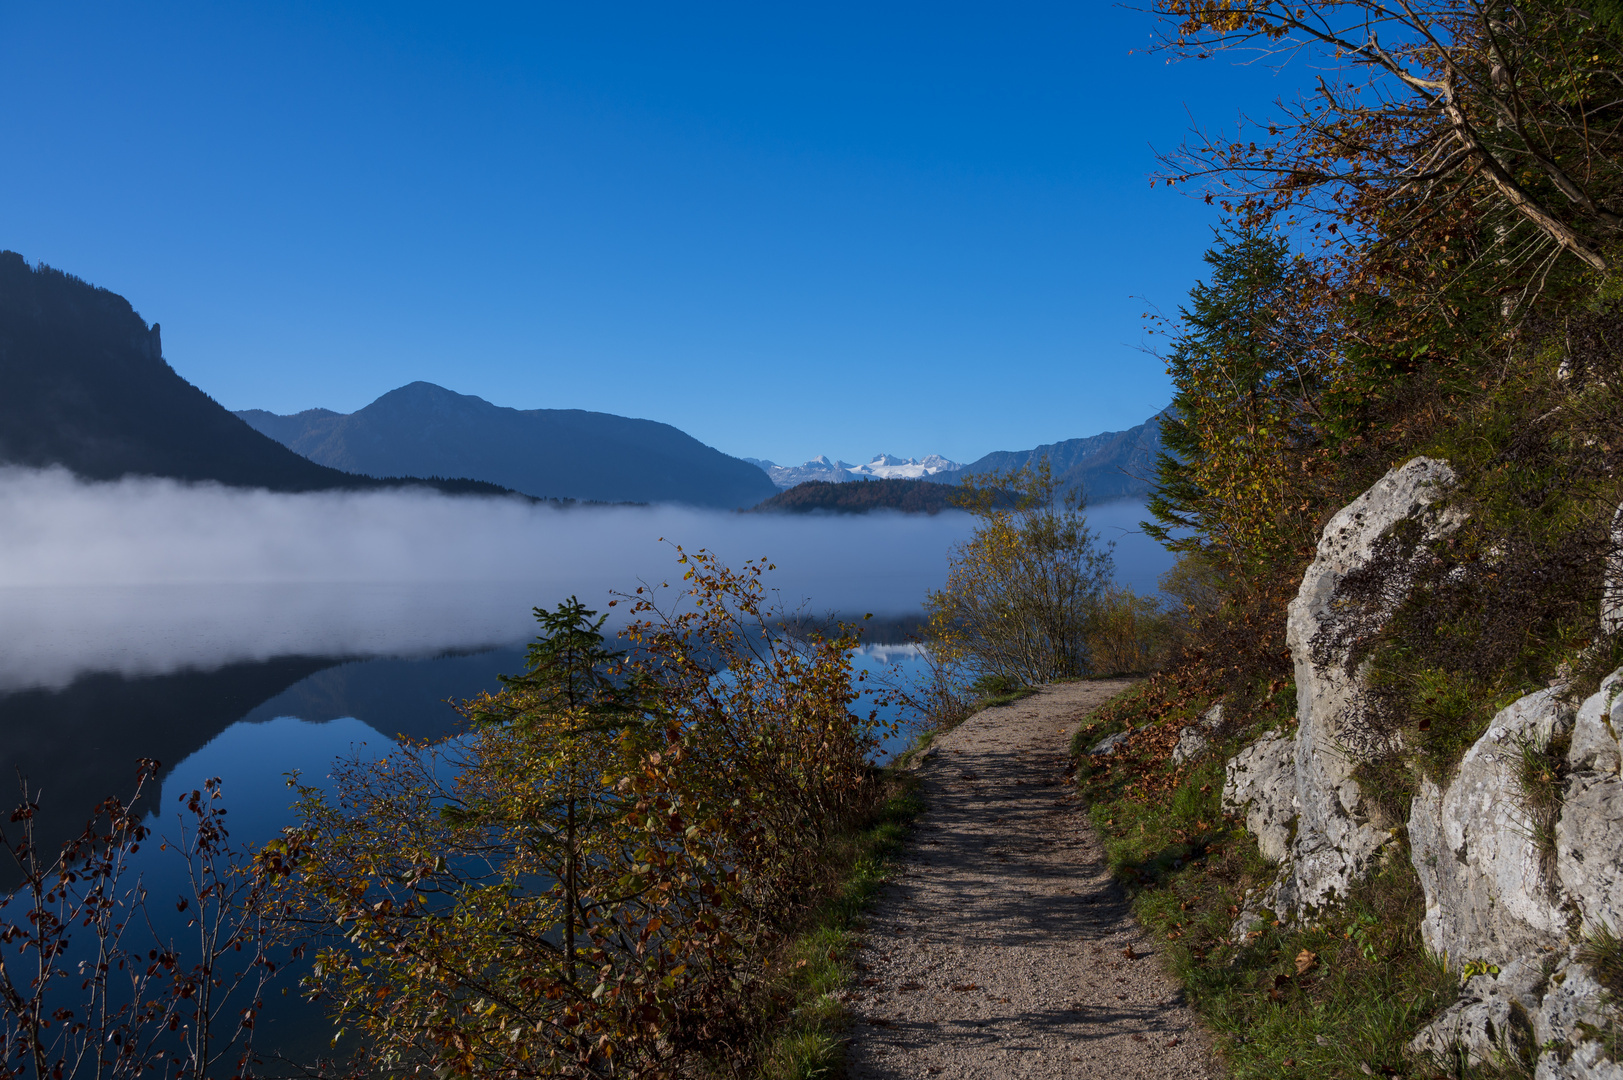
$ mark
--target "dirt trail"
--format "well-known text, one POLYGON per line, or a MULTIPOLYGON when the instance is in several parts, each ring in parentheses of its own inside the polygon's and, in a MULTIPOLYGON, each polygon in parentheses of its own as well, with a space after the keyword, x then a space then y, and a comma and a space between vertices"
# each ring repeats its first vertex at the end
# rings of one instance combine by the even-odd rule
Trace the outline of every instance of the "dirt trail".
POLYGON ((905 1078, 1216 1078, 1202 1031, 1155 955, 1158 950, 1133 921, 1125 895, 1108 877, 1101 849, 1067 779, 1069 741, 1083 715, 1128 684, 1121 682, 1083 682, 1056 685, 1016 704, 982 711, 937 740, 921 769, 927 808, 894 881, 874 909, 860 961, 862 983, 850 1000, 856 1019, 847 1065, 850 1080, 905 1078))

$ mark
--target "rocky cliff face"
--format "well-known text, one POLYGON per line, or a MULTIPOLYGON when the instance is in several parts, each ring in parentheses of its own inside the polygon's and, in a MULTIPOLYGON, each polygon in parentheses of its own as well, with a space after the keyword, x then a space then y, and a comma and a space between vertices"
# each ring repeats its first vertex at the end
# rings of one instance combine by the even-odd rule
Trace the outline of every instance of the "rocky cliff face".
MULTIPOLYGON (((1266 739, 1232 761, 1224 799, 1228 810, 1244 814, 1268 857, 1281 859, 1281 878, 1240 920, 1245 924, 1262 909, 1300 913, 1335 902, 1365 875, 1393 837, 1393 827, 1365 799, 1352 775, 1365 756, 1383 748, 1384 736, 1368 722, 1364 682, 1355 661, 1358 647, 1377 631, 1403 597, 1402 588, 1384 590, 1377 604, 1361 603, 1344 588, 1379 557, 1392 562, 1391 533, 1401 523, 1415 523, 1421 540, 1439 538, 1459 526, 1458 512, 1435 505, 1454 479, 1447 464, 1422 457, 1396 469, 1334 517, 1324 529, 1315 557, 1288 612, 1287 639, 1295 666, 1298 699, 1295 737, 1266 739)), ((1417 543, 1408 554, 1398 550, 1396 580, 1407 580, 1403 560, 1423 557, 1417 543)))
MULTIPOLYGON (((1229 760, 1223 805, 1244 818, 1265 856, 1280 863, 1276 884, 1250 901, 1234 931, 1242 936, 1264 911, 1295 918, 1337 902, 1408 834, 1409 856, 1426 896, 1423 939, 1454 970, 1485 971, 1467 980, 1463 996, 1415 1039, 1414 1049, 1482 1061, 1505 1054, 1534 1066, 1540 1079, 1623 1077, 1598 1031, 1618 1019, 1617 1006, 1593 969, 1594 942, 1623 929, 1623 668, 1574 708, 1563 685, 1528 694, 1499 711, 1450 776, 1425 778, 1405 821, 1386 821, 1360 790, 1354 770, 1372 754, 1405 750, 1374 718, 1359 650, 1400 605, 1427 546, 1458 528, 1464 517, 1442 499, 1454 479, 1447 463, 1421 458, 1395 469, 1331 520, 1290 610, 1287 636, 1296 670, 1298 709, 1294 733, 1270 733, 1229 760), (1557 798, 1540 801, 1529 789, 1528 762, 1551 761, 1548 771, 1557 798), (1379 562, 1383 588, 1360 589, 1360 577, 1379 562)), ((1619 618, 1610 604, 1602 618, 1619 618)))

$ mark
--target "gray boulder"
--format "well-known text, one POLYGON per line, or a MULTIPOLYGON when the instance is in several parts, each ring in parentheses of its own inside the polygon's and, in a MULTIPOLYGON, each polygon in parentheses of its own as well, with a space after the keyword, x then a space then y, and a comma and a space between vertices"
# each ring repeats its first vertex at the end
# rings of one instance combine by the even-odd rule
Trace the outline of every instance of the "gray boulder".
POLYGON ((1578 711, 1573 729, 1568 761, 1573 770, 1616 774, 1623 763, 1618 733, 1623 724, 1623 668, 1604 678, 1597 693, 1586 699, 1578 711))
POLYGON ((1623 930, 1623 779, 1619 778, 1620 750, 1617 734, 1623 718, 1623 668, 1604 678, 1599 689, 1581 704, 1574 725, 1568 763, 1573 771, 1567 781, 1561 812, 1555 828, 1556 873, 1567 902, 1575 909, 1586 929, 1623 930))
POLYGON ((1421 930, 1426 946, 1456 967, 1476 959, 1502 965, 1563 943, 1567 925, 1548 860, 1535 839, 1535 828, 1520 791, 1517 770, 1522 740, 1543 746, 1572 723, 1572 710, 1559 699, 1559 690, 1549 689, 1522 698, 1500 711, 1462 760, 1457 775, 1444 790, 1427 778, 1412 805, 1409 827, 1411 858, 1427 899, 1421 930))
POLYGON ((1123 744, 1127 741, 1130 733, 1123 731, 1103 738, 1092 747, 1089 752, 1091 756, 1104 756, 1112 754, 1123 744))
POLYGON ((1601 1032, 1615 1032, 1620 1016, 1608 993, 1586 966, 1574 961, 1569 953, 1513 960, 1495 975, 1477 975, 1466 982, 1459 999, 1419 1032, 1409 1045, 1411 1052, 1446 1059, 1461 1051, 1471 1065, 1493 1062, 1497 1058, 1526 1062, 1538 1054, 1535 1076, 1549 1080, 1623 1080, 1623 1069, 1613 1062, 1604 1043, 1594 1037, 1601 1032))
POLYGON ((1347 670, 1352 649, 1383 626, 1406 593, 1405 580, 1426 556, 1422 545, 1454 532, 1465 518, 1459 511, 1434 505, 1455 479, 1447 463, 1418 457, 1386 475, 1331 519, 1324 529, 1315 556, 1288 611, 1286 635, 1294 663, 1298 696, 1295 774, 1300 816, 1280 897, 1298 912, 1334 903, 1369 872, 1398 822, 1383 821, 1364 798, 1352 774, 1360 761, 1390 749, 1382 735, 1366 721, 1366 690, 1361 673, 1347 670), (1418 544, 1392 568, 1377 606, 1349 602, 1341 593, 1350 574, 1369 566, 1387 548, 1393 527, 1406 520, 1419 523, 1418 544))
POLYGON ((1195 760, 1204 755, 1211 745, 1209 735, 1221 727, 1224 715, 1223 706, 1220 702, 1213 705, 1203 713, 1197 724, 1184 727, 1180 732, 1180 737, 1171 755, 1173 765, 1180 765, 1195 760))
POLYGON ((1568 1056, 1559 1050, 1546 1051, 1538 1060, 1533 1080, 1623 1080, 1623 1068, 1609 1058, 1600 1043, 1591 1041, 1574 1048, 1568 1056))
POLYGON ((1539 1045, 1560 1044, 1575 1047, 1587 1039, 1586 1027, 1592 1029, 1604 1026, 1616 1013, 1608 1003, 1606 990, 1596 979, 1588 967, 1569 958, 1556 966, 1549 980, 1549 987, 1533 1017, 1535 1039, 1539 1045))
POLYGON ((1586 966, 1569 960, 1556 968, 1549 981, 1549 988, 1533 1018, 1536 1044, 1544 1049, 1538 1060, 1535 1074, 1536 1080, 1623 1080, 1623 1070, 1611 1057, 1603 1043, 1592 1037, 1596 1032, 1614 1029, 1620 1018, 1605 989, 1586 966))

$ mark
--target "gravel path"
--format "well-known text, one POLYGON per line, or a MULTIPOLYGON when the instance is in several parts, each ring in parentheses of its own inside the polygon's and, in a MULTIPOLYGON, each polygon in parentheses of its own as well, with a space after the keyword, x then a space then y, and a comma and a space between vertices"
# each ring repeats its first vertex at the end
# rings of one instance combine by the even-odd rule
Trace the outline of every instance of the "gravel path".
POLYGON ((1131 914, 1124 894, 1110 879, 1097 841, 1067 778, 1069 741, 1083 715, 1128 685, 1127 681, 1063 683, 1010 706, 984 710, 938 739, 921 767, 927 808, 894 881, 873 910, 850 1005, 856 1017, 847 1061, 850 1080, 902 1078, 1216 1078, 1204 1035, 1131 914))

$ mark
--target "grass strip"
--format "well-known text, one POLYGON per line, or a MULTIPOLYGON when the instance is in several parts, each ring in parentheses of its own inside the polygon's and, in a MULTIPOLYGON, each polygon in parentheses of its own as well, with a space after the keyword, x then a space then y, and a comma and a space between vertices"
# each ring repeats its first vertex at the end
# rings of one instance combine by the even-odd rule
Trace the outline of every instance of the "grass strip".
POLYGON ((879 773, 884 793, 875 811, 859 830, 829 846, 827 899, 813 911, 804 928, 787 943, 773 963, 782 973, 774 988, 777 1007, 768 1019, 756 1059, 760 1080, 829 1080, 842 1075, 850 1014, 841 996, 856 978, 855 962, 866 912, 884 886, 916 819, 924 810, 920 781, 910 768, 937 738, 980 710, 1008 705, 1037 693, 1035 686, 1000 685, 942 718, 936 726, 920 734, 914 745, 879 773))
POLYGON ((918 778, 895 766, 883 772, 884 797, 863 828, 831 845, 828 898, 814 910, 805 927, 787 943, 776 966, 783 971, 779 984, 781 1005, 760 1048, 758 1075, 765 1080, 813 1080, 841 1076, 849 1014, 841 995, 855 977, 854 965, 867 909, 879 895, 915 821, 924 809, 918 778))

